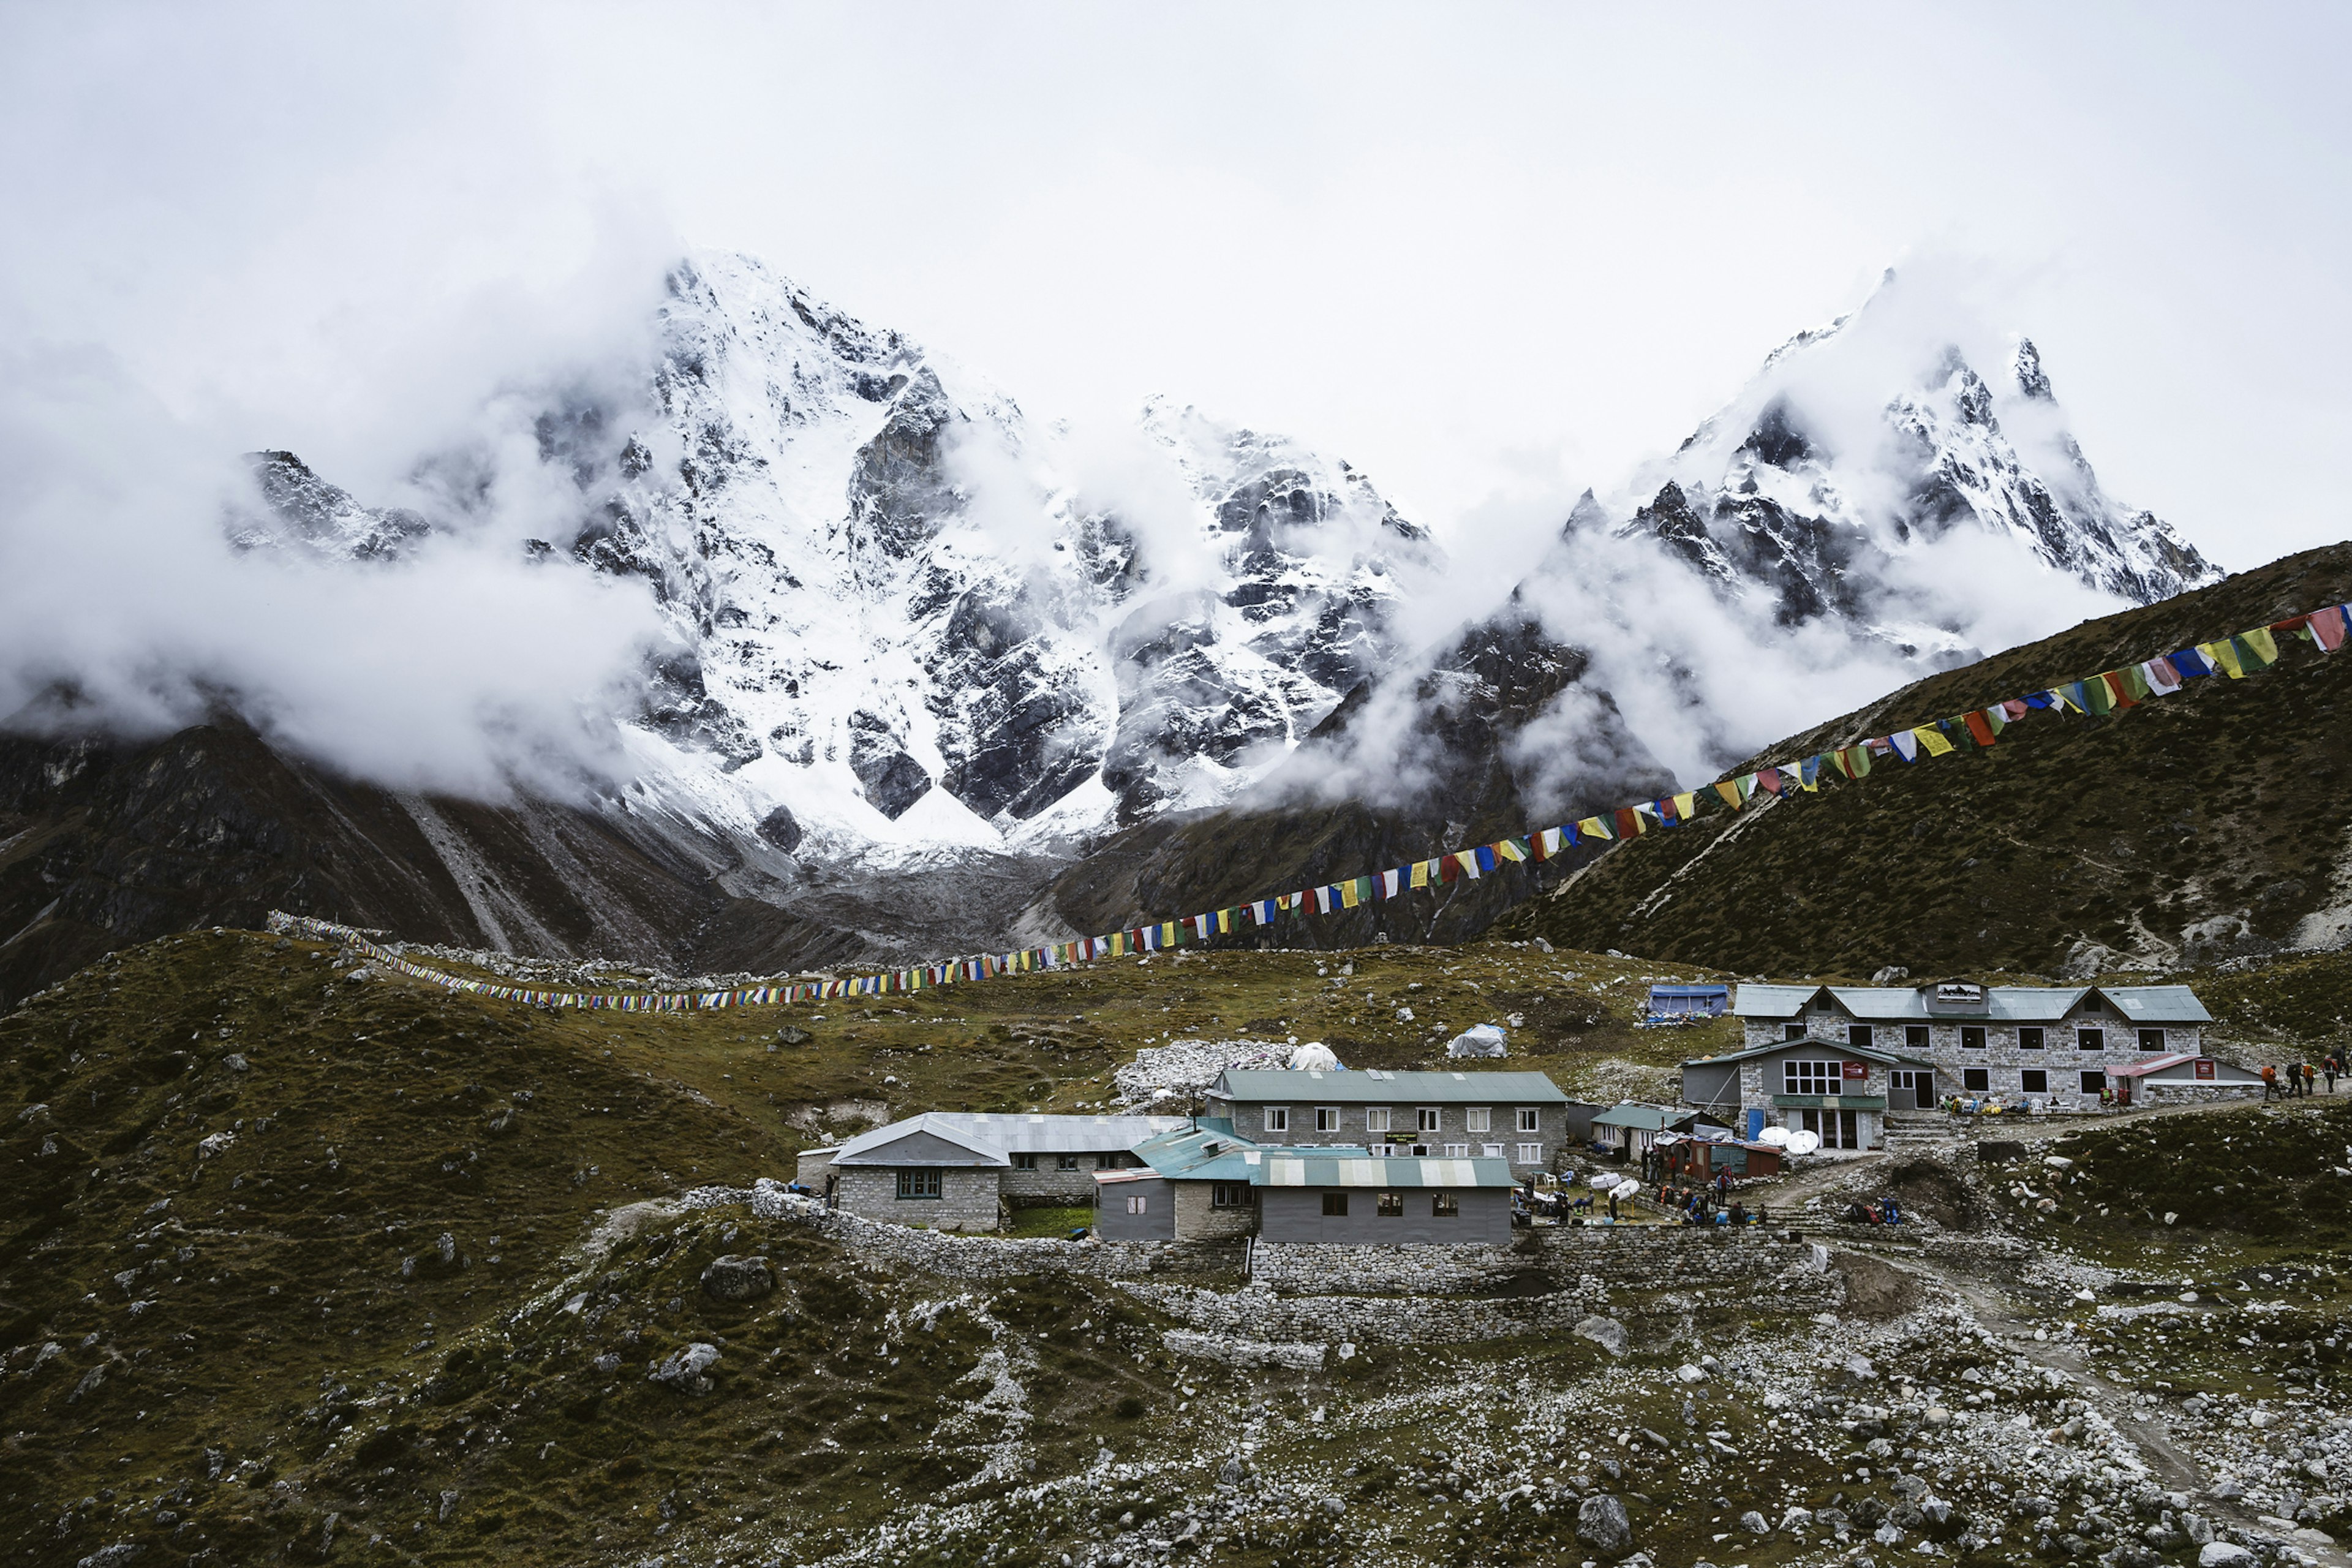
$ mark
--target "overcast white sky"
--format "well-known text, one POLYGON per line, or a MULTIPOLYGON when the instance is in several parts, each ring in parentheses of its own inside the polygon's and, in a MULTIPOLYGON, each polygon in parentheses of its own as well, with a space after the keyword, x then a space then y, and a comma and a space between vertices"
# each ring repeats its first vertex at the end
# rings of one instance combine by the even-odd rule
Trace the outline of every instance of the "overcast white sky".
POLYGON ((290 445, 353 480, 416 449, 525 360, 580 352, 623 331, 661 261, 682 242, 753 250, 834 301, 983 370, 1040 413, 1126 410, 1157 390, 1347 455, 1458 539, 1496 506, 1612 485, 1727 398, 1779 341, 1855 305, 1885 266, 1933 255, 1979 279, 1975 307, 2033 337, 2110 491, 2166 516, 2227 567, 2346 535, 2346 430, 2351 416, 2352 6, 1622 6, 1130 5, 604 6, 0 6, 0 350, 95 343, 184 418, 235 446, 290 445))

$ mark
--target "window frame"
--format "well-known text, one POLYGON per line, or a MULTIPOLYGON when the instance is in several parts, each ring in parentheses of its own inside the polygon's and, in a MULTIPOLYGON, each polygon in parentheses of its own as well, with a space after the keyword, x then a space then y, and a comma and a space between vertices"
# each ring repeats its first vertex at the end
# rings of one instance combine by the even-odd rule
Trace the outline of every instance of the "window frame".
POLYGON ((1539 1142, 1523 1142, 1518 1145, 1518 1158, 1516 1163, 1525 1165, 1535 1165, 1543 1163, 1542 1144, 1539 1142))
POLYGON ((1523 1133, 1538 1133, 1542 1131, 1540 1121, 1540 1108, 1522 1107, 1517 1110, 1517 1131, 1523 1133))
POLYGON ((2076 1031, 2077 1037, 2077 1049, 2079 1053, 2090 1053, 2102 1052, 2106 1048, 2104 1037, 2105 1032, 2103 1027, 2091 1027, 2078 1026, 2076 1031))
POLYGON ((1432 1217, 1436 1218, 1458 1218, 1460 1214, 1458 1194, 1450 1191, 1433 1191, 1432 1194, 1432 1217))
POLYGON ((1962 1068, 1962 1090, 1968 1093, 1990 1093, 1990 1070, 1987 1067, 1962 1068))
POLYGON ((1013 1157, 1013 1166, 1014 1170, 1034 1172, 1037 1168, 1037 1157, 1034 1152, 1015 1152, 1013 1157))
POLYGON ((1321 1212, 1323 1217, 1347 1217, 1349 1214, 1349 1194, 1344 1191, 1326 1191, 1321 1194, 1322 1202, 1321 1212))
POLYGON ((1376 1217, 1388 1217, 1402 1218, 1403 1215, 1403 1194, 1400 1191, 1381 1191, 1376 1196, 1376 1217))
POLYGON ((2021 1092, 2030 1094, 2049 1094, 2048 1068, 2021 1068, 2021 1092), (2042 1081, 2038 1086, 2029 1080, 2039 1078, 2042 1081))
POLYGON ((1066 1173, 1076 1172, 1080 1168, 1077 1152, 1063 1152, 1056 1155, 1056 1172, 1066 1173))
POLYGON ((2138 1049, 2161 1054, 2168 1048, 2166 1043, 2167 1032, 2163 1027, 2142 1027, 2137 1030, 2138 1049), (2149 1037, 2154 1037, 2152 1045, 2149 1037))
POLYGON ((1925 1051, 1933 1049, 1933 1035, 1932 1026, 1927 1025, 1906 1025, 1906 1049, 1913 1051, 1925 1051))
POLYGON ((1850 1049, 1866 1050, 1875 1048, 1873 1026, 1857 1023, 1847 1026, 1847 1045, 1850 1049))
POLYGON ((1783 1059, 1783 1093, 1790 1095, 1832 1096, 1840 1093, 1843 1081, 1843 1061, 1834 1059, 1790 1058, 1783 1059))
POLYGON ((1392 1108, 1385 1106, 1366 1108, 1366 1131, 1370 1132, 1389 1132, 1391 1129, 1392 1108))
POLYGON ((1211 1187, 1211 1208, 1228 1210, 1251 1207, 1255 1191, 1248 1183, 1212 1183, 1211 1187))
POLYGON ((1471 1107, 1465 1110, 1465 1132, 1484 1133, 1491 1131, 1492 1107, 1471 1107))
POLYGON ((1782 1043, 1801 1041, 1807 1037, 1807 1030, 1805 1025, 1800 1021, 1782 1025, 1782 1043))
POLYGON ((1963 1025, 1960 1028, 1960 1048, 1969 1051, 1982 1051, 1988 1049, 1989 1031, 1986 1026, 1979 1025, 1963 1025))
POLYGON ((2080 1069, 2078 1075, 2078 1093, 2087 1096, 2096 1097, 2107 1088, 2107 1075, 2103 1068, 2080 1069))
POLYGON ((1452 1159, 1465 1159, 1470 1157, 1470 1145, 1466 1142, 1449 1142, 1443 1145, 1444 1152, 1443 1157, 1452 1159))
POLYGON ((901 1168, 896 1171, 896 1201, 940 1201, 943 1199, 942 1172, 938 1167, 901 1168))
POLYGON ((1338 1131, 1340 1128, 1340 1111, 1339 1107, 1319 1105, 1315 1108, 1315 1127, 1318 1133, 1338 1131))
POLYGON ((1264 1131, 1270 1132, 1286 1132, 1288 1129, 1288 1106, 1263 1106, 1264 1131))
POLYGON ((1421 1133, 1442 1131, 1442 1106, 1422 1106, 1416 1108, 1416 1131, 1421 1133))
POLYGON ((2041 1051, 2046 1049, 2046 1030, 2041 1026, 2020 1026, 2018 1032, 2018 1049, 2041 1051))
POLYGON ((1148 1213, 1148 1194, 1139 1193, 1127 1194, 1126 1213, 1131 1215, 1142 1215, 1148 1213))

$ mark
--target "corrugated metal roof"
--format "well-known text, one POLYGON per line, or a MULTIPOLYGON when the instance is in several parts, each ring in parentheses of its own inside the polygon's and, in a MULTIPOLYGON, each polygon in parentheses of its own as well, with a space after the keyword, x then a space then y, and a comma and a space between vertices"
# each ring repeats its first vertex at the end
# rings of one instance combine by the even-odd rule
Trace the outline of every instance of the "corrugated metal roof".
MULTIPOLYGON (((2203 1059, 2200 1052, 2176 1052, 2150 1058, 2140 1061, 2105 1069, 2111 1077, 2141 1078, 2166 1071, 2203 1059)), ((2204 1082, 2260 1083, 2259 1073, 2214 1058, 2215 1073, 2213 1079, 2195 1080, 2204 1082), (2226 1075, 2239 1075, 2233 1079, 2226 1075)))
MULTIPOLYGON (((978 1152, 1007 1156, 1016 1153, 1074 1153, 1126 1151, 1158 1134, 1188 1125, 1186 1119, 1173 1116, 992 1113, 929 1111, 860 1135, 843 1144, 835 1163, 860 1156, 915 1131, 923 1131, 978 1152)), ((1008 1158, 982 1163, 1009 1164, 1008 1158)))
POLYGON ((1622 1104, 1593 1116, 1593 1126, 1622 1126, 1638 1130, 1659 1131, 1696 1113, 1691 1110, 1637 1104, 1622 1104))
POLYGON ((1476 1103, 1565 1104, 1568 1097, 1544 1073, 1529 1071, 1366 1071, 1346 1072, 1276 1069, 1226 1069, 1209 1091, 1210 1097, 1242 1103, 1476 1103))
POLYGON ((1934 1064, 1925 1059, 1877 1048, 1854 1046, 1843 1040, 1808 1037, 1800 1039, 1774 1041, 1709 1058, 1686 1060, 1678 1065, 1685 1068, 1733 1064, 1790 1050, 1842 1053, 1893 1066, 1918 1068, 1929 1068, 1934 1064))
POLYGON ((1728 986, 1719 984, 1651 984, 1648 994, 1654 997, 1675 997, 1678 998, 1723 996, 1728 994, 1728 986))
POLYGON ((1507 1160, 1481 1158, 1385 1158, 1370 1156, 1368 1151, 1360 1155, 1351 1152, 1320 1152, 1310 1157, 1268 1152, 1257 1184, 1269 1186, 1374 1188, 1378 1189, 1508 1187, 1515 1185, 1507 1160))
POLYGON ((1221 1124, 1194 1127, 1188 1124, 1136 1144, 1131 1152, 1156 1173, 1173 1179, 1251 1182, 1261 1163, 1263 1150, 1234 1136, 1228 1126, 1221 1124))
POLYGON ((944 1120, 944 1113, 926 1113, 874 1130, 845 1142, 835 1154, 834 1164, 858 1163, 865 1158, 918 1133, 929 1135, 970 1153, 973 1165, 988 1168, 1009 1167, 1009 1156, 944 1120))
POLYGON ((2119 1016, 2136 1024, 2209 1023, 2211 1016, 2187 985, 2074 987, 1994 986, 1986 988, 1984 1010, 1973 1013, 1958 1013, 1948 1005, 1931 1012, 1921 990, 1908 987, 1863 987, 1740 984, 1732 1009, 1740 1017, 1793 1018, 1824 989, 1850 1014, 1862 1021, 1918 1023, 1958 1021, 2050 1023, 2063 1019, 2094 988, 2114 1004, 2119 1016))

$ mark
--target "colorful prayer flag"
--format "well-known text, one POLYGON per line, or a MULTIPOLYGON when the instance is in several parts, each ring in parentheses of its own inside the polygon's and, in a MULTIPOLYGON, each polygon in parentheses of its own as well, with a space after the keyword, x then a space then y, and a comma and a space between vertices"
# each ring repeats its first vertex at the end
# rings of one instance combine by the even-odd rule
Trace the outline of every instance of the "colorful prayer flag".
POLYGON ((1953 744, 1935 727, 1922 726, 1909 731, 1932 757, 1950 754, 1954 750, 1953 744))
POLYGON ((1596 816, 1579 820, 1578 830, 1587 837, 1610 841, 1614 837, 1611 825, 1601 816, 1596 816))
POLYGON ((1402 868, 1386 870, 1381 874, 1381 896, 1387 899, 1392 899, 1398 896, 1402 887, 1405 874, 1402 868))
POLYGON ((1673 796, 1677 820, 1687 823, 1696 814, 1696 792, 1683 792, 1673 796))
POLYGON ((1912 731, 1897 731, 1888 737, 1890 743, 1906 763, 1915 763, 1917 759, 1918 744, 1916 735, 1912 731))
POLYGON ((1997 732, 1989 715, 1990 710, 1976 710, 1965 715, 1965 721, 1972 737, 1980 747, 1990 747, 1996 743, 1997 732))
POLYGON ((2277 661, 2278 652, 2273 634, 2268 627, 2256 627, 2240 633, 2232 640, 2242 665, 2252 669, 2267 668, 2277 661))

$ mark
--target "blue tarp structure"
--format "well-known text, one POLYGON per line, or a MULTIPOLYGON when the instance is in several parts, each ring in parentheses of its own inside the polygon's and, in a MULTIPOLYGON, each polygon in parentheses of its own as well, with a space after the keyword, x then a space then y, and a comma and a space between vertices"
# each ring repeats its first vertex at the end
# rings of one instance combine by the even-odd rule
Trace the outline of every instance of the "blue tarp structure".
POLYGON ((1729 1010, 1729 990, 1725 984, 1699 985, 1653 984, 1649 991, 1647 1012, 1651 1016, 1695 1016, 1717 1017, 1729 1010))

